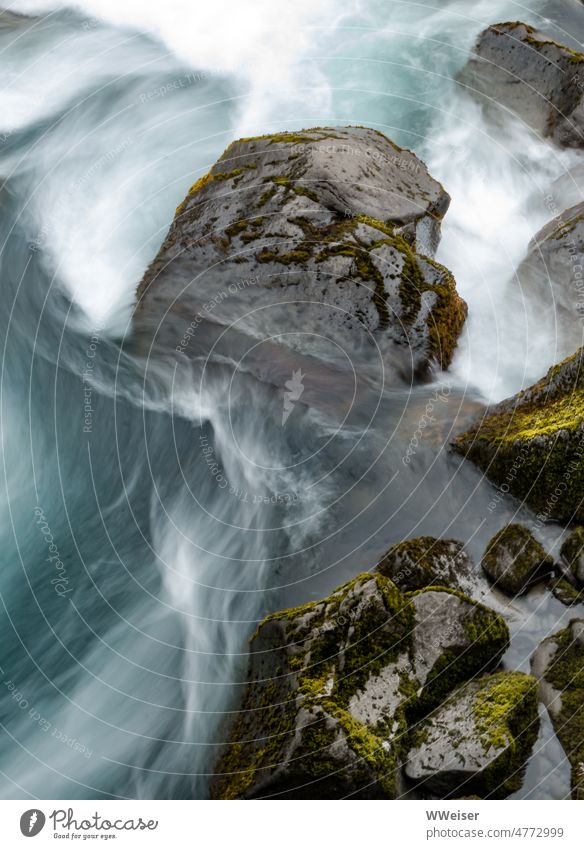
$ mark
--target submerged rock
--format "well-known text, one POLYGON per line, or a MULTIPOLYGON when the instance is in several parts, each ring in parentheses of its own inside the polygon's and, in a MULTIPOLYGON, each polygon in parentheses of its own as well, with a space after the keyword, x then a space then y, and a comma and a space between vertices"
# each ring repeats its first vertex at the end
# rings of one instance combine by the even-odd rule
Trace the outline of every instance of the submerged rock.
POLYGON ((482 560, 482 568, 494 585, 506 593, 514 596, 524 593, 531 586, 546 579, 553 572, 554 562, 528 529, 519 524, 510 524, 498 532, 489 543, 482 560))
POLYGON ((554 41, 543 33, 522 22, 508 22, 491 25, 481 33, 474 49, 474 54, 460 73, 458 79, 475 96, 480 97, 488 107, 501 106, 517 114, 527 125, 563 146, 580 147, 584 144, 584 108, 582 104, 584 73, 584 55, 554 41))
POLYGON ((580 203, 557 216, 538 232, 530 243, 527 256, 516 271, 525 297, 536 300, 539 309, 547 308, 550 324, 549 331, 555 338, 559 356, 569 354, 582 345, 584 312, 584 268, 582 262, 584 251, 584 203, 580 203))
POLYGON ((548 711, 557 736, 572 766, 572 796, 577 799, 584 799, 584 620, 574 618, 568 627, 542 641, 532 659, 532 672, 540 680, 540 696, 548 711))
POLYGON ((539 727, 537 689, 537 679, 519 672, 502 672, 467 683, 454 692, 449 699, 420 724, 414 735, 414 744, 408 756, 405 772, 409 779, 422 784, 426 791, 438 797, 477 795, 482 798, 503 798, 521 787, 523 770, 537 736, 539 727))
MULTIPOLYGON (((466 305, 458 295, 451 272, 431 259, 439 240, 440 222, 449 205, 449 196, 414 154, 398 147, 379 132, 361 127, 321 128, 240 140, 230 145, 208 174, 197 181, 179 208, 167 238, 139 286, 135 323, 137 331, 149 330, 174 349, 191 323, 212 310, 212 320, 220 325, 235 323, 238 331, 261 338, 292 328, 329 336, 332 331, 362 335, 357 344, 373 346, 378 338, 409 352, 411 369, 419 375, 434 361, 445 369, 449 364, 466 315, 466 305)), ((284 334, 277 342, 291 346, 299 344, 292 334, 284 334)))
POLYGON ((469 677, 494 668, 508 645, 509 635, 504 621, 497 613, 450 590, 421 591, 409 597, 382 575, 366 573, 346 584, 325 599, 273 615, 262 622, 251 641, 250 666, 247 689, 233 726, 228 731, 229 742, 217 765, 211 787, 213 798, 253 798, 277 795, 298 798, 394 798, 401 794, 401 765, 406 755, 411 718, 436 705, 444 695, 469 677))
POLYGON ((489 409, 477 424, 457 438, 454 448, 478 465, 492 481, 523 500, 537 510, 539 520, 584 521, 584 387, 583 348, 577 353, 550 369, 545 377, 533 386, 489 409))
POLYGON ((390 579, 403 591, 413 591, 432 586, 441 586, 459 589, 467 588, 471 566, 470 559, 461 542, 453 540, 443 540, 430 537, 419 537, 395 544, 386 553, 378 565, 378 571, 390 579))

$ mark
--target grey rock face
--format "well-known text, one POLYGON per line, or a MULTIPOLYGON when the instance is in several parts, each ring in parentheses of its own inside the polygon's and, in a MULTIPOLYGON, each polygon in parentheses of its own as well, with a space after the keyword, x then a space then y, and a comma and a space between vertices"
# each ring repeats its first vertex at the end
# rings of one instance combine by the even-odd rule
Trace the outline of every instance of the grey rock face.
POLYGON ((216 767, 211 794, 216 798, 253 798, 277 795, 298 798, 396 798, 402 791, 402 765, 408 746, 411 718, 434 706, 459 683, 496 666, 509 641, 508 629, 500 615, 471 600, 447 590, 422 591, 410 597, 403 594, 383 575, 364 573, 323 600, 270 616, 261 624, 252 639, 248 683, 234 724, 225 731, 229 742, 216 767))
POLYGON ((457 78, 474 95, 481 98, 485 104, 496 109, 502 107, 515 113, 529 126, 563 146, 580 147, 584 144, 584 108, 582 104, 584 89, 584 56, 554 41, 541 32, 521 22, 508 22, 492 25, 482 32, 475 47, 474 54, 457 78))
MULTIPOLYGON (((378 132, 357 126, 278 134, 232 143, 209 173, 194 185, 176 215, 166 240, 139 287, 134 325, 138 334, 148 334, 168 349, 190 353, 180 342, 191 322, 202 314, 219 326, 232 325, 238 333, 260 339, 298 327, 314 335, 336 333, 344 343, 374 346, 380 341, 408 353, 414 373, 422 373, 433 360, 447 367, 466 314, 466 306, 457 294, 452 274, 431 259, 439 238, 440 222, 449 205, 449 196, 412 152, 400 149, 378 132)), ((292 347, 300 345, 294 334, 282 335, 277 343, 292 347)))
POLYGON ((521 771, 537 737, 539 725, 537 710, 537 681, 530 676, 516 672, 502 672, 465 684, 419 726, 414 744, 408 756, 405 772, 410 780, 423 784, 427 792, 443 797, 476 795, 494 798, 503 797, 521 786, 521 771))

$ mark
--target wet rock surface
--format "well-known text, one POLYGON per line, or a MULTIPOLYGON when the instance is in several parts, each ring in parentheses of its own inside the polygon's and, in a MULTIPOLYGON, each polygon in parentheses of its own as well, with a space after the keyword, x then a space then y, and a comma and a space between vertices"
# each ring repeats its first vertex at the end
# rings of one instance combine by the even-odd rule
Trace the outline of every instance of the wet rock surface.
POLYGON ((458 79, 474 97, 480 98, 487 107, 495 112, 510 110, 541 135, 549 137, 562 146, 581 147, 584 143, 584 108, 582 104, 584 74, 584 56, 553 40, 544 33, 524 23, 516 21, 493 24, 481 33, 474 50, 474 54, 460 73, 458 79))
POLYGON ((403 768, 415 722, 437 706, 460 684, 495 669, 508 644, 509 632, 501 616, 457 592, 440 587, 405 595, 380 573, 364 573, 325 599, 267 617, 252 638, 248 682, 236 720, 224 731, 229 741, 216 766, 211 794, 216 798, 251 798, 277 796, 300 798, 396 798, 404 792, 403 768))
POLYGON ((209 173, 196 182, 179 208, 166 240, 139 286, 134 325, 137 336, 188 354, 188 345, 180 344, 191 323, 201 314, 244 335, 261 339, 277 331, 278 343, 306 354, 307 339, 281 333, 281 327, 302 328, 304 337, 333 334, 345 343, 373 348, 382 343, 384 357, 399 349, 410 373, 422 375, 433 362, 448 367, 466 315, 466 306, 457 293, 451 273, 432 258, 439 239, 441 220, 449 205, 449 195, 414 154, 398 147, 376 130, 357 127, 315 129, 241 140, 231 144, 209 173))

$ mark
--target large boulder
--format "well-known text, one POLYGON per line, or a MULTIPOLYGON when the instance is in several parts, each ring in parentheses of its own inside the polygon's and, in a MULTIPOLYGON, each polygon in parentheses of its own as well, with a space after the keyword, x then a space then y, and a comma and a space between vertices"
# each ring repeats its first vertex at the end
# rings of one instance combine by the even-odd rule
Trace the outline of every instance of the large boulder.
POLYGON ((537 683, 536 678, 517 672, 502 672, 467 683, 458 689, 418 727, 414 735, 413 745, 408 755, 405 773, 410 780, 421 784, 426 792, 439 797, 476 795, 482 798, 503 798, 521 787, 524 765, 530 754, 539 730, 537 683))
POLYGON ((206 316, 219 325, 236 325, 237 332, 305 351, 307 335, 330 337, 331 332, 356 346, 385 344, 391 350, 407 350, 408 368, 421 375, 434 361, 444 368, 449 364, 466 315, 466 305, 457 294, 452 274, 431 258, 439 241, 440 222, 449 205, 449 196, 412 152, 399 148, 379 132, 359 126, 308 130, 240 140, 231 144, 208 174, 197 181, 178 210, 166 239, 139 286, 134 324, 138 335, 146 331, 164 346, 189 354, 188 328, 206 316), (302 329, 304 334, 285 333, 281 330, 302 329))
POLYGON ((298 798, 394 798, 401 794, 401 766, 407 750, 410 723, 468 677, 495 668, 508 644, 509 633, 502 617, 487 608, 448 590, 422 591, 411 596, 402 594, 394 584, 379 573, 366 573, 346 584, 325 599, 273 615, 262 622, 251 641, 249 680, 236 720, 226 732, 229 741, 217 765, 211 788, 213 798, 253 798, 277 795, 298 798))
POLYGON ((532 659, 532 673, 540 680, 540 696, 548 711, 557 736, 572 766, 572 796, 577 799, 584 799, 584 620, 575 619, 564 629, 542 641, 532 659))
POLYGON ((584 55, 554 41, 543 33, 526 24, 517 21, 494 24, 480 34, 473 55, 460 73, 458 79, 474 95, 481 98, 488 107, 503 107, 518 115, 526 124, 542 135, 549 137, 562 146, 581 147, 584 143, 584 116, 582 78, 584 55))
POLYGON ((514 596, 524 593, 534 584, 542 581, 550 575, 554 568, 554 561, 546 553, 542 546, 524 526, 514 523, 504 527, 489 542, 481 563, 483 570, 497 588, 510 595, 514 596))
POLYGON ((457 438, 453 447, 477 464, 492 481, 523 500, 537 510, 539 520, 584 521, 584 387, 583 348, 577 353, 550 369, 545 377, 533 386, 490 408, 476 424, 457 438))
POLYGON ((536 301, 540 309, 543 304, 548 317, 550 336, 555 339, 558 356, 564 356, 576 350, 583 343, 584 297, 584 267, 581 259, 584 254, 584 203, 580 203, 558 215, 542 228, 531 241, 526 257, 517 270, 517 276, 525 296, 536 301))
POLYGON ((402 590, 408 592, 431 586, 441 586, 459 589, 468 589, 471 583, 470 576, 472 569, 470 559, 461 542, 453 540, 444 540, 431 537, 418 537, 395 544, 387 551, 378 564, 378 571, 390 579, 402 590))

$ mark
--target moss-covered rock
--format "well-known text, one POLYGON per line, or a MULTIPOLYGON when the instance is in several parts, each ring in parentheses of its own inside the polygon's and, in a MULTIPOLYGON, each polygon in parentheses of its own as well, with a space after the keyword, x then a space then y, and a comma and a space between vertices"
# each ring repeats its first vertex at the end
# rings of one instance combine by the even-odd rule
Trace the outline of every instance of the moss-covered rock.
POLYGON ((273 615, 262 622, 252 639, 248 683, 242 703, 232 727, 226 730, 229 742, 216 767, 211 794, 216 798, 254 798, 273 795, 314 798, 394 798, 400 794, 402 763, 407 749, 410 725, 461 681, 496 665, 508 642, 508 631, 501 617, 458 593, 437 589, 406 596, 384 575, 366 573, 343 586, 326 599, 273 615))
POLYGON ((539 722, 537 706, 537 680, 520 672, 501 672, 468 683, 459 688, 416 729, 405 771, 409 780, 422 784, 425 791, 438 797, 477 795, 482 798, 504 798, 521 787, 524 766, 538 734, 539 722))
POLYGON ((573 619, 569 626, 544 640, 537 649, 532 659, 532 672, 540 680, 540 697, 546 706, 556 733, 572 766, 572 796, 577 799, 584 800, 584 619, 573 619))
POLYGON ((456 439, 454 448, 477 464, 489 478, 536 509, 540 520, 584 521, 584 387, 583 348, 550 370, 542 380, 515 396, 489 409, 479 422, 456 439))
POLYGON ((231 144, 208 174, 196 181, 179 209, 163 246, 139 286, 135 323, 138 332, 152 326, 160 341, 181 339, 185 327, 213 297, 213 321, 229 325, 236 316, 238 331, 271 336, 290 347, 297 343, 291 334, 278 335, 283 328, 308 327, 327 338, 332 331, 354 331, 343 338, 362 346, 374 336, 387 341, 386 353, 393 352, 419 375, 433 362, 446 369, 452 357, 466 314, 466 306, 458 295, 451 273, 431 258, 439 240, 440 223, 449 203, 449 196, 413 153, 397 147, 379 132, 361 127, 321 128, 241 140, 231 144), (251 279, 254 285, 237 287, 233 281, 251 279))
POLYGON ((457 78, 473 96, 480 98, 487 107, 500 114, 510 110, 518 115, 527 125, 564 146, 581 147, 584 143, 584 114, 581 83, 584 55, 554 41, 543 33, 526 24, 516 21, 492 25, 480 34, 472 57, 457 78))
POLYGON ((561 548, 560 553, 570 572, 573 576, 578 587, 584 588, 584 527, 579 527, 573 531, 570 535, 564 542, 561 548))
POLYGON ((462 544, 454 540, 444 540, 431 537, 419 537, 395 544, 386 553, 378 564, 378 571, 390 579, 402 590, 408 592, 417 590, 430 586, 441 586, 461 589, 461 580, 468 576, 471 570, 470 560, 462 544))
POLYGON ((528 529, 519 524, 510 524, 499 531, 489 542, 481 563, 483 570, 496 587, 513 596, 523 593, 532 585, 546 579, 553 572, 554 562, 528 529))

